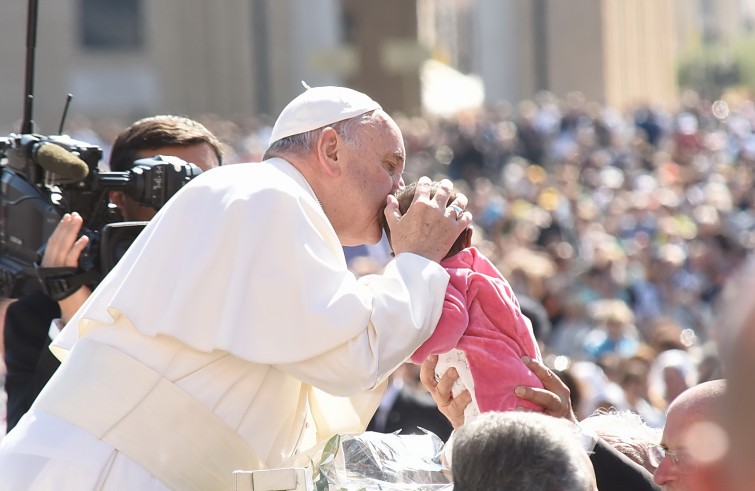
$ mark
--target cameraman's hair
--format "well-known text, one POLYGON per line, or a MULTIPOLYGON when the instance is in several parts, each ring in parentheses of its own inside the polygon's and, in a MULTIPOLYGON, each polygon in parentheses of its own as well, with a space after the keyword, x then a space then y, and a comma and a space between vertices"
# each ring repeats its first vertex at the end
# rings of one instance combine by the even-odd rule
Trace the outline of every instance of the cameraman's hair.
POLYGON ((138 120, 119 134, 112 148, 109 165, 112 171, 126 171, 132 168, 134 161, 138 159, 143 151, 165 147, 183 147, 206 143, 211 147, 218 159, 218 163, 222 163, 222 149, 220 141, 201 123, 185 117, 169 115, 159 115, 138 120))
POLYGON ((374 110, 355 117, 340 121, 306 132, 282 138, 271 144, 263 156, 263 160, 275 157, 285 158, 286 154, 302 155, 312 150, 324 128, 329 127, 333 128, 348 144, 358 148, 360 143, 356 137, 356 131, 360 126, 372 124, 378 121, 379 110, 374 110))

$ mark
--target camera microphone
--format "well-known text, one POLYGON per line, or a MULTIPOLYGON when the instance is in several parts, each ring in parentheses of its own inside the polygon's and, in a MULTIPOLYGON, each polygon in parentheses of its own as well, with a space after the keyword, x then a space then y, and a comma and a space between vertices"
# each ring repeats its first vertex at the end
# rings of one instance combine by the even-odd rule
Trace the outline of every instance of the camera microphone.
POLYGON ((56 182, 61 183, 71 183, 80 181, 87 177, 89 170, 88 164, 75 155, 64 148, 54 143, 43 142, 35 146, 37 147, 33 150, 34 160, 45 170, 53 174, 56 182))

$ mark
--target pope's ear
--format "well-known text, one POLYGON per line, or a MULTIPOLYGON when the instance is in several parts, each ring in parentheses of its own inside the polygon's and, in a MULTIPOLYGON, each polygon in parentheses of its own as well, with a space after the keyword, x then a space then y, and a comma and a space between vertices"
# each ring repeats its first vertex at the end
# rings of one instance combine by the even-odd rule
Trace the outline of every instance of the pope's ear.
POLYGON ((336 176, 340 174, 341 170, 341 150, 344 142, 336 130, 330 127, 326 127, 322 131, 317 141, 317 150, 318 160, 326 173, 331 176, 336 176))

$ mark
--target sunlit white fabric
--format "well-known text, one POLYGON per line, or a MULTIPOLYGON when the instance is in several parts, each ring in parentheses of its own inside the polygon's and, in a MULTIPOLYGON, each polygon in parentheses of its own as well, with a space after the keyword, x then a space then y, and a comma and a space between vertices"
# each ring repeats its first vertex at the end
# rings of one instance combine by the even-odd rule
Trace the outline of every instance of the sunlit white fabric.
MULTIPOLYGON (((339 241, 304 178, 288 162, 276 159, 267 162, 223 167, 204 173, 185 187, 163 208, 54 342, 54 350, 63 360, 78 338, 85 336, 113 346, 162 374, 213 411, 249 443, 268 467, 279 467, 300 448, 338 432, 361 431, 379 402, 380 392, 374 389, 431 334, 442 308, 448 275, 438 264, 413 254, 401 254, 387 266, 385 273, 357 279, 347 270, 339 241), (315 423, 305 432, 306 421, 315 423)), ((65 422, 33 409, 0 444, 0 489, 162 489, 166 488, 120 452, 65 422)))

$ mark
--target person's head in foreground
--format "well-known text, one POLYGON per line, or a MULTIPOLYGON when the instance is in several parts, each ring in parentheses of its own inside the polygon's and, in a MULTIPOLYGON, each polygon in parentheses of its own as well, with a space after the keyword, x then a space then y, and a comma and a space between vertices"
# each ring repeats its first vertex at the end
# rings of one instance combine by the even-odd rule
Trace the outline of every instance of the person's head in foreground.
POLYGON ((749 491, 755 488, 755 390, 753 390, 753 374, 755 374, 755 304, 752 300, 752 293, 755 288, 755 256, 751 256, 738 273, 730 280, 725 289, 721 311, 722 325, 726 330, 721 340, 721 352, 725 365, 727 388, 724 398, 724 416, 723 420, 729 443, 724 465, 729 486, 720 488, 730 491, 749 491))
MULTIPOLYGON (((411 183, 396 192, 396 197, 399 206, 399 210, 402 215, 407 212, 414 199, 417 183, 411 183)), ((473 229, 467 226, 462 232, 457 239, 444 258, 446 259, 471 246, 473 229)), ((431 185, 430 198, 432 198, 439 186, 439 182, 435 181, 431 185)), ((451 194, 448 199, 446 206, 450 206, 455 203, 456 198, 456 194, 451 194)), ((384 227, 387 237, 390 243, 390 229, 385 222, 384 227)))
POLYGON ((462 426, 455 435, 452 452, 454 491, 597 491, 595 476, 588 454, 582 446, 582 435, 574 424, 566 420, 532 412, 487 412, 462 426))
POLYGON ((394 194, 403 185, 402 176, 405 160, 405 150, 402 135, 396 123, 379 105, 365 94, 343 87, 316 87, 307 89, 284 108, 272 131, 269 147, 264 156, 265 160, 275 157, 284 158, 296 167, 308 181, 343 245, 348 246, 377 243, 381 238, 387 194, 394 194))
POLYGON ((694 386, 680 394, 669 407, 661 441, 661 447, 665 454, 654 474, 654 481, 665 490, 696 491, 711 491, 724 489, 723 458, 728 446, 727 438, 722 426, 724 397, 727 383, 723 380, 715 380, 694 386))
POLYGON ((729 453, 726 459, 727 470, 729 474, 731 491, 748 491, 755 488, 755 390, 753 390, 753 374, 755 374, 755 309, 749 316, 736 341, 729 368, 729 388, 726 398, 725 424, 728 431, 729 443, 729 453))

